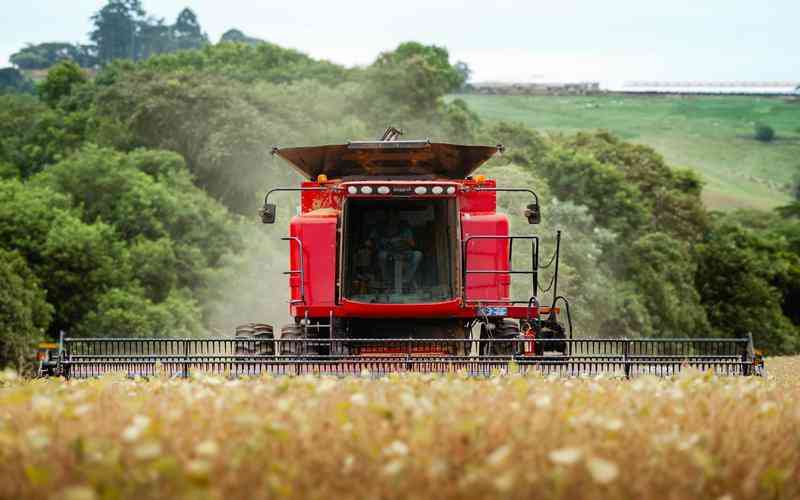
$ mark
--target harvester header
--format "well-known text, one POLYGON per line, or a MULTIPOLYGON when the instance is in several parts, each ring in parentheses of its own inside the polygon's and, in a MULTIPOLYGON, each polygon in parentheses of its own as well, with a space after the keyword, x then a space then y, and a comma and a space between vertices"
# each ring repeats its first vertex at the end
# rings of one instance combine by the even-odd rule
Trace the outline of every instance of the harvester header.
POLYGON ((272 149, 306 178, 299 186, 269 189, 261 213, 262 223, 275 224, 279 210, 269 197, 287 192, 300 192, 299 212, 288 221, 289 260, 287 269, 289 322, 278 329, 259 321, 240 326, 231 338, 187 339, 62 339, 57 356, 44 358, 43 369, 81 378, 119 370, 135 376, 162 372, 183 377, 197 371, 213 371, 231 374, 337 374, 464 371, 473 375, 488 375, 499 370, 576 375, 603 373, 628 377, 643 374, 670 375, 688 366, 724 374, 754 375, 761 368, 750 339, 603 339, 573 338, 569 301, 558 292, 561 233, 557 231, 553 253, 542 256, 538 234, 512 234, 510 216, 498 211, 498 195, 521 197, 520 214, 529 224, 538 224, 542 217, 537 193, 523 186, 497 186, 495 181, 473 173, 503 147, 398 140, 400 132, 390 127, 378 141, 352 141, 345 144, 272 149), (512 287, 512 277, 523 280, 512 287))

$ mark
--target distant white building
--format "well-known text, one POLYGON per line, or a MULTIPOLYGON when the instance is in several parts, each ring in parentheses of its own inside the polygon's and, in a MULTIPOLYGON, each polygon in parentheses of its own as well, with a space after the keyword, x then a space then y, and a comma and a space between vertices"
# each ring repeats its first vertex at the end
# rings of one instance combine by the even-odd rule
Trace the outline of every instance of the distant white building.
POLYGON ((611 90, 629 93, 653 93, 676 94, 741 94, 764 95, 797 95, 800 90, 800 82, 796 81, 764 82, 740 81, 690 81, 686 82, 644 81, 624 82, 621 87, 610 89, 611 90))

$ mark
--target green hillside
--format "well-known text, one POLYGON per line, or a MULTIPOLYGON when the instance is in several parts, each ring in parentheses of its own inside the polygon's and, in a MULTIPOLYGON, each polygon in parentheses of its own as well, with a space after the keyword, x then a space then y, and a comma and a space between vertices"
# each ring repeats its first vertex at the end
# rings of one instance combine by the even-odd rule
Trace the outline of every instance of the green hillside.
POLYGON ((780 98, 698 96, 694 97, 660 96, 611 96, 577 97, 460 95, 471 108, 487 121, 507 120, 520 122, 541 130, 568 132, 590 129, 607 129, 628 140, 652 146, 663 155, 670 165, 691 167, 701 173, 705 181, 704 200, 710 208, 732 208, 737 207, 770 208, 787 203, 792 180, 800 168, 800 101, 780 98), (767 145, 753 139, 753 127, 756 122, 768 124, 775 129, 777 138, 767 145))

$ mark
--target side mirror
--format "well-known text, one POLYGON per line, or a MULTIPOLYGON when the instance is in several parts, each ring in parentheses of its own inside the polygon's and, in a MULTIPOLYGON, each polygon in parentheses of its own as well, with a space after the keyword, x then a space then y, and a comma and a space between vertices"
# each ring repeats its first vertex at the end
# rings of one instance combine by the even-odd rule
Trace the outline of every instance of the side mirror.
POLYGON ((276 217, 276 204, 265 203, 263 207, 259 212, 263 224, 274 224, 276 217))
POLYGON ((527 205, 526 209, 524 212, 529 224, 539 224, 541 221, 541 215, 540 208, 537 202, 527 205))

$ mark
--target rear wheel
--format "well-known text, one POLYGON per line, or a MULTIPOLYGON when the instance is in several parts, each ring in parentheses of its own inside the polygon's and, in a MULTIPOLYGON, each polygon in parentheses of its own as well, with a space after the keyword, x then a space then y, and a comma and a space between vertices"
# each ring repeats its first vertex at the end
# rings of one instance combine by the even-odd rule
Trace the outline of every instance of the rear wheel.
POLYGON ((275 350, 273 328, 270 324, 249 323, 249 324, 237 326, 235 332, 235 351, 237 355, 275 355, 275 350))

